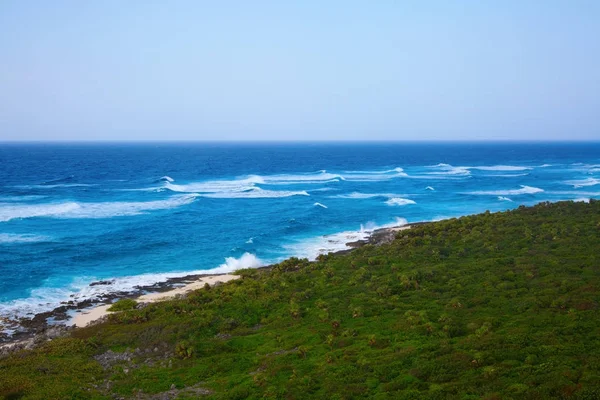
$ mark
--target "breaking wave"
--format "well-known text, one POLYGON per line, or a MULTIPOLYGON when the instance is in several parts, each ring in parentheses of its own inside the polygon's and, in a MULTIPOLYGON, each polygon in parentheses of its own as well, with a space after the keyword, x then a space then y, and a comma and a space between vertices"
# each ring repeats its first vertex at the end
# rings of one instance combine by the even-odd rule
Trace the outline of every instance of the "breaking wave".
POLYGON ((313 204, 315 205, 314 206, 320 207, 325 209, 329 208, 327 206, 321 203, 317 202, 313 204))
POLYGON ((392 206, 402 206, 407 205, 416 204, 416 202, 412 200, 403 198, 394 197, 386 201, 386 204, 392 206))
POLYGON ((311 196, 305 191, 278 191, 266 190, 256 187, 252 187, 244 191, 239 191, 223 192, 202 194, 198 195, 202 197, 213 198, 241 199, 258 198, 278 198, 296 196, 311 196))
POLYGON ((178 195, 165 200, 161 200, 145 202, 111 202, 95 203, 73 202, 52 203, 38 204, 26 204, 20 203, 0 205, 0 222, 9 221, 13 219, 20 219, 38 217, 74 219, 83 218, 104 218, 139 215, 147 211, 169 209, 185 205, 194 201, 197 195, 178 195))
POLYGON ((594 186, 600 184, 600 179, 592 178, 586 178, 588 179, 564 181, 566 182, 563 183, 570 185, 571 185, 576 188, 581 187, 594 186))
POLYGON ((287 253, 285 258, 292 257, 307 258, 314 261, 319 255, 350 249, 347 243, 354 242, 360 240, 365 240, 377 229, 403 226, 408 223, 406 219, 397 217, 390 223, 382 225, 378 225, 372 222, 360 225, 360 229, 355 231, 346 231, 325 235, 294 240, 290 243, 283 245, 287 253))
POLYGON ((235 271, 240 269, 251 268, 257 268, 262 266, 265 264, 253 254, 246 252, 239 258, 231 257, 227 257, 224 264, 222 264, 217 268, 205 272, 208 273, 226 273, 235 271))
POLYGON ((355 199, 364 199, 382 197, 388 198, 397 197, 403 196, 399 194, 387 193, 371 193, 351 192, 353 193, 330 196, 330 198, 355 199))
POLYGON ((487 195, 504 196, 513 195, 534 194, 544 192, 544 190, 536 187, 532 187, 523 185, 521 185, 521 189, 506 190, 488 191, 479 191, 469 192, 466 194, 479 195, 487 195))
POLYGON ((507 197, 502 196, 498 196, 498 200, 503 201, 513 202, 513 200, 507 197))

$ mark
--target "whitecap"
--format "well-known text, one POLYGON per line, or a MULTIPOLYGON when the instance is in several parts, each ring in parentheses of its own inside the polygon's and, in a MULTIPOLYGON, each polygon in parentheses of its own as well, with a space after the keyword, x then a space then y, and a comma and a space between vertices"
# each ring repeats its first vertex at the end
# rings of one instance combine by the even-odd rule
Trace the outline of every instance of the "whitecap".
POLYGON ((392 206, 402 206, 407 205, 416 204, 416 202, 412 200, 403 198, 399 198, 395 197, 386 201, 386 204, 392 206))
POLYGON ((536 187, 532 187, 523 185, 521 185, 521 189, 504 190, 486 191, 479 191, 469 192, 466 194, 479 195, 489 195, 502 196, 515 195, 534 194, 543 192, 544 190, 536 187))
POLYGON ((158 179, 159 183, 161 181, 172 182, 170 183, 174 182, 174 179, 169 176, 164 176, 158 179))
POLYGON ((398 178, 403 177, 408 177, 408 174, 404 172, 403 168, 398 167, 393 169, 381 171, 348 171, 342 175, 344 179, 348 181, 361 182, 384 181, 398 178))
POLYGON ((505 177, 509 178, 516 177, 528 176, 530 174, 528 173, 525 173, 521 174, 501 174, 483 175, 486 177, 505 177))
POLYGON ((466 176, 471 174, 468 167, 455 167, 449 164, 442 163, 432 166, 428 166, 428 168, 436 168, 441 171, 430 172, 426 174, 430 175, 457 175, 466 176))
POLYGON ((427 190, 434 191, 436 190, 431 186, 427 186, 425 189, 427 190))
POLYGON ((503 201, 505 201, 512 202, 513 200, 507 197, 503 196, 498 196, 498 200, 503 201))
POLYGON ((72 219, 85 218, 107 218, 121 216, 131 216, 141 214, 147 211, 169 209, 188 204, 194 201, 197 195, 193 194, 191 195, 177 195, 165 200, 161 200, 144 202, 106 202, 96 203, 74 202, 51 203, 37 204, 27 204, 19 203, 9 204, 5 203, 0 206, 0 222, 16 219, 39 217, 72 219))
POLYGON ((268 198, 279 198, 295 196, 311 196, 305 191, 278 191, 266 190, 256 187, 251 187, 244 191, 236 191, 212 193, 200 194, 201 197, 228 199, 245 199, 268 198))
POLYGON ((315 201, 314 206, 320 207, 325 209, 329 208, 327 206, 321 203, 317 202, 316 203, 315 201))
POLYGON ((563 183, 574 186, 576 188, 581 187, 594 186, 598 184, 600 184, 600 179, 592 178, 586 178, 588 179, 576 180, 572 180, 566 181, 563 183))
POLYGON ((463 168, 472 169, 486 171, 522 171, 534 169, 531 167, 522 166, 502 165, 495 165, 493 166, 480 166, 460 167, 463 168))
POLYGON ((389 198, 394 197, 400 197, 404 196, 400 194, 388 193, 371 193, 351 192, 353 193, 330 196, 328 197, 332 198, 355 199, 364 199, 380 197, 385 197, 389 198))

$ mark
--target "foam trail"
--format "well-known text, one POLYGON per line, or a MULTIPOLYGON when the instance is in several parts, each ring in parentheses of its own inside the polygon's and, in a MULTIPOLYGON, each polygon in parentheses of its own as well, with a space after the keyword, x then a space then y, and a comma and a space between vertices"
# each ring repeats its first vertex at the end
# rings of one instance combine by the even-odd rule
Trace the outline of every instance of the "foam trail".
POLYGON ((402 206, 407 205, 416 204, 416 202, 412 200, 403 198, 392 198, 387 201, 386 202, 387 205, 394 206, 402 206))
POLYGON ((342 175, 345 180, 359 182, 385 181, 401 177, 408 177, 408 174, 405 173, 403 169, 398 167, 390 170, 380 171, 350 171, 342 175))
POLYGON ((400 194, 386 193, 369 193, 353 192, 349 194, 342 194, 338 195, 330 196, 330 198, 356 199, 364 199, 380 197, 385 197, 389 198, 396 197, 400 197, 404 196, 400 194))
POLYGON ((534 194, 543 192, 544 190, 539 188, 521 185, 521 189, 508 190, 486 191, 481 191, 469 192, 466 194, 479 195, 489 195, 502 196, 515 195, 534 194))
POLYGON ((25 243, 47 242, 52 240, 50 237, 41 235, 27 234, 0 233, 0 244, 25 243))
POLYGON ((527 176, 530 174, 528 173, 525 173, 521 174, 501 174, 485 175, 483 176, 490 177, 508 177, 506 178, 514 177, 518 177, 527 176))
POLYGON ((402 174, 406 175, 403 168, 398 167, 392 169, 380 171, 375 170, 375 171, 366 170, 350 171, 344 171, 344 173, 353 174, 368 174, 366 175, 375 174, 375 175, 382 174, 387 174, 391 173, 402 174))
POLYGON ((502 165, 495 165, 493 166, 480 166, 460 167, 462 168, 479 170, 486 171, 522 171, 534 169, 531 167, 520 166, 502 165))
POLYGON ((564 181, 566 182, 563 183, 574 186, 576 188, 582 187, 593 186, 600 184, 600 179, 592 178, 586 178, 588 179, 564 181))
POLYGON ((20 203, 0 205, 0 222, 5 222, 14 219, 22 219, 38 217, 74 219, 85 218, 104 218, 139 215, 147 211, 169 209, 189 204, 194 201, 197 195, 178 195, 165 200, 161 200, 145 202, 115 202, 93 203, 73 202, 34 204, 26 204, 20 203))
POLYGON ((313 206, 317 206, 325 209, 329 208, 327 206, 321 203, 317 202, 313 204, 315 205, 313 206))
POLYGON ((257 187, 253 187, 245 191, 233 192, 225 192, 215 193, 201 194, 200 197, 216 198, 239 199, 262 198, 278 198, 296 196, 311 196, 305 191, 278 191, 264 190, 257 187))
POLYGON ((427 167, 430 168, 436 168, 442 171, 431 172, 426 174, 433 175, 470 175, 470 171, 464 167, 455 167, 449 164, 441 163, 436 165, 427 167))
POLYGON ((513 200, 507 197, 502 196, 498 196, 498 200, 503 201, 505 201, 512 202, 513 200))

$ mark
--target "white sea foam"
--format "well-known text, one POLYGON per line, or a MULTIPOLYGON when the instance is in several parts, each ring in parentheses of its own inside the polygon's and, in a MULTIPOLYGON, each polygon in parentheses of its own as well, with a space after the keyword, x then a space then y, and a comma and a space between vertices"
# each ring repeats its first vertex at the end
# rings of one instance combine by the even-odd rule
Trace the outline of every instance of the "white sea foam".
POLYGON ((503 196, 498 196, 498 200, 503 201, 505 201, 512 202, 513 200, 507 197, 503 196))
POLYGON ((317 202, 316 203, 315 201, 314 206, 320 207, 325 209, 329 208, 327 206, 321 203, 317 202))
POLYGON ((287 253, 286 257, 292 257, 307 258, 312 261, 321 254, 325 254, 338 251, 350 249, 345 243, 354 242, 358 240, 364 240, 368 238, 375 229, 386 228, 405 225, 409 222, 403 218, 396 218, 393 222, 383 225, 377 225, 371 222, 360 225, 360 229, 356 231, 345 231, 327 235, 320 236, 297 240, 283 246, 287 253))
POLYGON ((485 195, 504 196, 515 195, 534 194, 543 192, 544 190, 536 187, 532 187, 523 185, 521 185, 521 189, 504 190, 488 191, 479 191, 469 192, 466 194, 479 195, 485 195))
POLYGON ((0 244, 23 243, 47 242, 52 240, 50 237, 41 235, 29 234, 0 233, 0 244))
POLYGON ((76 278, 66 286, 54 287, 49 281, 47 286, 43 286, 32 290, 29 296, 2 303, 0 303, 0 316, 12 320, 23 318, 30 318, 37 314, 53 310, 64 302, 71 301, 78 303, 88 300, 96 301, 101 300, 111 294, 132 292, 141 287, 150 286, 160 282, 164 282, 171 278, 175 278, 190 275, 227 273, 244 268, 256 268, 262 266, 263 262, 254 255, 246 252, 239 258, 227 257, 224 263, 217 267, 209 270, 181 271, 162 273, 153 273, 107 279, 101 279, 109 284, 98 284, 90 286, 91 282, 98 281, 98 278, 88 276, 76 278))
POLYGON ((235 271, 240 269, 251 268, 257 268, 262 266, 265 264, 253 254, 246 252, 240 258, 228 257, 225 259, 225 263, 220 265, 218 268, 213 269, 208 273, 226 273, 235 271))
POLYGON ((278 191, 266 190, 256 187, 252 187, 244 191, 237 191, 213 193, 201 194, 200 197, 215 198, 241 199, 260 198, 278 198, 296 196, 310 196, 306 191, 278 191))
POLYGON ((331 174, 324 170, 322 170, 315 173, 293 174, 269 175, 261 177, 262 183, 266 184, 275 185, 306 184, 318 184, 329 183, 344 180, 344 176, 337 174, 331 174))
POLYGON ((432 186, 428 186, 427 185, 426 190, 435 191, 435 190, 432 186))
POLYGON ((387 204, 391 206, 402 206, 407 205, 416 204, 416 202, 412 200, 403 198, 395 197, 393 197, 386 201, 386 205, 387 204))
POLYGON ((389 198, 396 197, 402 197, 402 194, 386 193, 371 193, 351 192, 353 193, 330 196, 330 198, 356 199, 364 199, 380 197, 385 197, 389 198))
POLYGON ((14 219, 39 217, 77 219, 80 218, 107 218, 121 216, 129 216, 141 214, 147 211, 167 209, 174 208, 188 204, 194 201, 197 195, 191 194, 189 195, 177 195, 165 200, 161 200, 145 202, 110 202, 94 203, 72 202, 34 204, 27 204, 19 203, 9 204, 5 203, 0 206, 0 223, 14 219))
POLYGON ((516 177, 527 176, 530 174, 528 173, 525 173, 521 174, 498 174, 484 175, 487 177, 505 177, 509 178, 516 177))
POLYGON ((398 167, 393 169, 380 171, 347 171, 342 175, 344 179, 348 181, 361 182, 384 181, 402 177, 408 177, 408 175, 404 172, 403 168, 398 167))
POLYGON ((574 186, 575 188, 593 186, 600 184, 600 179, 592 178, 586 178, 588 179, 576 180, 572 180, 566 181, 563 183, 574 186))
POLYGON ((160 178, 157 180, 159 181, 174 182, 174 179, 169 176, 164 176, 160 178))
POLYGON ((212 193, 235 192, 242 192, 254 188, 254 185, 260 183, 264 183, 264 180, 258 176, 251 176, 246 178, 237 180, 219 180, 199 182, 184 184, 174 184, 170 182, 165 182, 165 188, 175 192, 194 193, 212 193))
POLYGON ((433 175, 457 175, 466 176, 471 174, 468 167, 455 167, 449 164, 441 163, 436 165, 427 167, 430 168, 436 168, 440 171, 430 172, 426 174, 433 175))
POLYGON ((253 241, 254 237, 249 238, 246 242, 246 244, 253 244, 253 241))
POLYGON ((522 171, 534 169, 531 167, 520 166, 502 165, 495 165, 493 166, 479 166, 461 167, 463 168, 479 170, 486 171, 522 171))

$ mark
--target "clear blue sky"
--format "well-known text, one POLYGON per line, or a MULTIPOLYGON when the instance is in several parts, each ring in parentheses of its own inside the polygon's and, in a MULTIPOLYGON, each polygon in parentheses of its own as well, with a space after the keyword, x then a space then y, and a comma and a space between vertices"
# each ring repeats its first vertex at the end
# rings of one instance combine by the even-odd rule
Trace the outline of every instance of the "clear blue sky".
POLYGON ((0 140, 325 140, 580 139, 600 139, 600 0, 460 1, 259 1, 158 1, 4 0, 0 2, 0 140))

